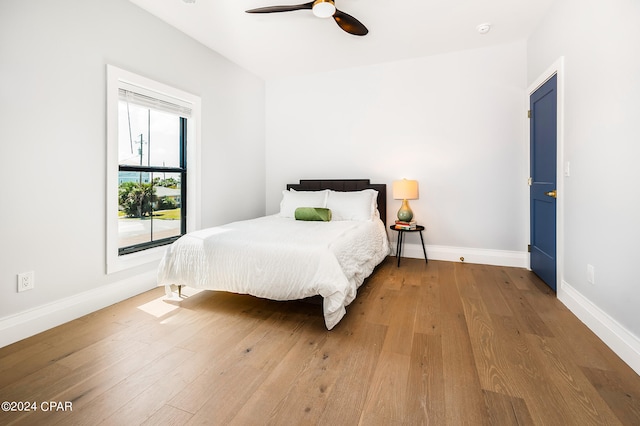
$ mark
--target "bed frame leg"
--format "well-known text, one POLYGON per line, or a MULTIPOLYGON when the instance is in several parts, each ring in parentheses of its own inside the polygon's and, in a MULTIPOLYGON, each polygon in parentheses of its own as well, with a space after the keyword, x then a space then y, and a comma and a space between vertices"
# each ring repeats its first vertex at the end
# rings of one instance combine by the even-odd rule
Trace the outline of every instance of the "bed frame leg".
POLYGON ((174 301, 180 301, 182 297, 182 289, 183 285, 175 285, 178 289, 178 297, 176 298, 175 294, 172 289, 172 285, 165 285, 165 294, 167 299, 170 299, 174 301))

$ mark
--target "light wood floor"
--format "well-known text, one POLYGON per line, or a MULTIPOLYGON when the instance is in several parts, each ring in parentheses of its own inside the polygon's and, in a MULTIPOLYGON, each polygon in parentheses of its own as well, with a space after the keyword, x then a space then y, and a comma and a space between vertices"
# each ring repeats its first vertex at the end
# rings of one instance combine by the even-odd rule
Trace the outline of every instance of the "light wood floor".
POLYGON ((330 332, 325 329, 320 306, 299 302, 272 302, 248 296, 214 292, 192 292, 177 306, 162 301, 163 289, 153 290, 0 350, 0 401, 33 401, 38 405, 38 412, 0 412, 0 424, 127 425, 205 424, 362 425, 636 425, 640 424, 640 378, 574 317, 532 273, 520 269, 445 262, 404 259, 399 269, 390 257, 370 276, 340 324, 330 332), (72 401, 72 412, 44 412, 39 406, 46 401, 72 401))

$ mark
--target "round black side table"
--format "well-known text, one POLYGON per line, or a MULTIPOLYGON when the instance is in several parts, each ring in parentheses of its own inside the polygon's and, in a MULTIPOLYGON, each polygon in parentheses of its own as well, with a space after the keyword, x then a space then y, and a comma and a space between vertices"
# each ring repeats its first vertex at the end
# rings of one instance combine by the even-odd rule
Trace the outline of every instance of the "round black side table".
POLYGON ((423 251, 426 264, 428 261, 422 233, 425 228, 424 226, 418 225, 414 228, 410 229, 396 228, 396 225, 391 225, 390 228, 392 230, 398 232, 397 246, 396 248, 397 266, 400 267, 400 262, 405 233, 415 232, 419 232, 420 237, 423 251))

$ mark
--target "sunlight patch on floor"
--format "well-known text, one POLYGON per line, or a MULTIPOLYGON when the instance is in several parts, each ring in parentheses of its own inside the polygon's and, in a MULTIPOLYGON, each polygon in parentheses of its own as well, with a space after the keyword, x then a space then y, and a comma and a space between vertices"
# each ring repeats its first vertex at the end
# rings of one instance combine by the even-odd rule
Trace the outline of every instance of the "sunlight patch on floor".
POLYGON ((159 318, 174 310, 178 309, 180 305, 168 303, 164 301, 165 297, 164 295, 161 297, 153 300, 149 302, 137 307, 144 312, 159 318))
POLYGON ((137 307, 140 310, 157 318, 159 318, 179 308, 180 308, 179 302, 189 297, 199 293, 204 290, 185 287, 183 287, 181 293, 181 297, 179 296, 177 291, 173 292, 170 298, 165 295, 137 307))

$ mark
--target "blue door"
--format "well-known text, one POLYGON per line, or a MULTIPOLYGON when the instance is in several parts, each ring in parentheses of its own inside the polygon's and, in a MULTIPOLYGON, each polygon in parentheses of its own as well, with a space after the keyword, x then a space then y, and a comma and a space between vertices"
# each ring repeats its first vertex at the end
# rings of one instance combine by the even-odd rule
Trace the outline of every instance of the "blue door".
POLYGON ((554 75, 530 96, 530 177, 530 239, 531 243, 530 264, 532 271, 542 279, 551 289, 556 290, 556 197, 557 143, 557 76, 554 75))

